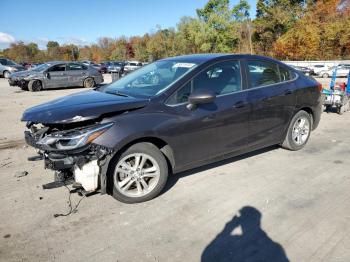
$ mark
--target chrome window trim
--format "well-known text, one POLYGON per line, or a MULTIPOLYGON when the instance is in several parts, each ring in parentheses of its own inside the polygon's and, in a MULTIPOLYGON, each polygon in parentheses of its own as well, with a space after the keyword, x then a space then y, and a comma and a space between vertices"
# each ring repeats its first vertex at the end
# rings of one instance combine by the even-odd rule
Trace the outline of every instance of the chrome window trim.
MULTIPOLYGON (((236 60, 240 62, 241 86, 241 90, 239 91, 234 92, 226 94, 224 94, 216 96, 216 97, 220 97, 230 95, 232 95, 248 91, 269 87, 275 86, 283 83, 290 83, 295 81, 299 78, 299 74, 296 72, 292 70, 290 70, 287 66, 286 68, 294 74, 294 78, 290 80, 272 84, 260 86, 252 88, 242 89, 242 85, 243 81, 242 76, 242 71, 241 66, 242 64, 240 60, 236 60)), ((171 94, 166 100, 165 105, 171 107, 181 106, 189 103, 187 102, 189 101, 185 102, 176 104, 170 105, 172 104, 167 104, 167 102, 172 95, 178 90, 182 88, 195 77, 200 73, 209 67, 212 65, 210 65, 198 73, 197 74, 178 89, 171 94)), ((225 61, 229 61, 232 59, 227 59, 229 60, 225 60, 225 61)), ((279 66, 281 65, 277 64, 279 68, 279 66)), ((214 65, 216 64, 211 64, 214 65)))

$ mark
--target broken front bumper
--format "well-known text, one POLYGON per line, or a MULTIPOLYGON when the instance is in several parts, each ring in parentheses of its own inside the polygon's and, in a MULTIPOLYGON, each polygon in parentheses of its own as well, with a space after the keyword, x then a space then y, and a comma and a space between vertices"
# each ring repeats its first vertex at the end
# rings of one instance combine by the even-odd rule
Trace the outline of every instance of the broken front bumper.
POLYGON ((86 146, 74 150, 58 151, 49 151, 43 146, 37 143, 39 139, 29 131, 25 131, 25 140, 27 144, 39 150, 40 153, 44 161, 44 165, 45 169, 50 169, 62 174, 61 179, 63 178, 63 182, 74 179, 76 185, 80 185, 85 191, 90 192, 100 189, 101 193, 106 193, 107 181, 107 175, 106 177, 109 162, 113 156, 114 150, 94 144, 90 144, 86 146))

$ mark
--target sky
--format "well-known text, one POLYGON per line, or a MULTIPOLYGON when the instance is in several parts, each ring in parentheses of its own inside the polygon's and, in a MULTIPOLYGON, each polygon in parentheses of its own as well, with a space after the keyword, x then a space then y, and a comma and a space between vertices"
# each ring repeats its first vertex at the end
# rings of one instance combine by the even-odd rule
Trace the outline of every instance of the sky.
MULTIPOLYGON (((0 0, 1 8, 0 33, 0 49, 8 47, 12 42, 19 41, 24 41, 25 43, 34 42, 38 44, 40 48, 45 48, 46 44, 49 40, 59 42, 60 44, 71 43, 79 45, 90 44, 96 42, 99 37, 112 37, 140 35, 154 31, 158 25, 162 28, 175 27, 182 16, 196 16, 196 9, 204 6, 208 0, 89 0, 0 0)), ((255 16, 255 12, 256 0, 248 0, 251 6, 251 16, 255 16)), ((231 0, 231 5, 237 4, 240 0, 231 0)))

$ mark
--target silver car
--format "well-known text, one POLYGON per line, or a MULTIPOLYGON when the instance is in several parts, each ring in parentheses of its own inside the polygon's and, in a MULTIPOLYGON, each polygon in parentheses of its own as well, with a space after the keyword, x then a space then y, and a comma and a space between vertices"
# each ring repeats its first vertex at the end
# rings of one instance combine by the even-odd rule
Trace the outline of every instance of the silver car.
POLYGON ((9 78, 10 74, 14 72, 21 71, 25 70, 26 69, 22 66, 18 64, 11 60, 4 58, 0 58, 0 76, 2 76, 6 78, 9 78))
POLYGON ((9 84, 12 86, 19 86, 22 90, 39 91, 44 89, 82 86, 87 88, 91 88, 103 82, 102 74, 95 68, 91 66, 76 62, 59 62, 49 62, 32 69, 25 72, 12 73, 9 78, 9 84))
MULTIPOLYGON (((349 75, 350 71, 350 64, 339 64, 337 69, 336 76, 337 77, 346 77, 349 75)), ((327 70, 319 71, 317 76, 325 78, 331 77, 333 76, 333 72, 335 68, 336 67, 332 67, 327 70)))

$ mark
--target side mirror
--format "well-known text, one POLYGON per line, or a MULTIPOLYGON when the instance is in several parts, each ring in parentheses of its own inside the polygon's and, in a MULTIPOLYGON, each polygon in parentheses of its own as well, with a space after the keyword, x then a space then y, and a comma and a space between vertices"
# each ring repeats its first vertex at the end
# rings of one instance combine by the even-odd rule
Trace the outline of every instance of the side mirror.
POLYGON ((204 89, 198 89, 191 93, 188 99, 189 103, 186 107, 190 110, 194 110, 198 104, 206 104, 213 103, 215 100, 216 96, 214 92, 210 90, 204 89))
POLYGON ((46 71, 47 72, 44 72, 45 77, 49 79, 50 77, 50 73, 46 71))

